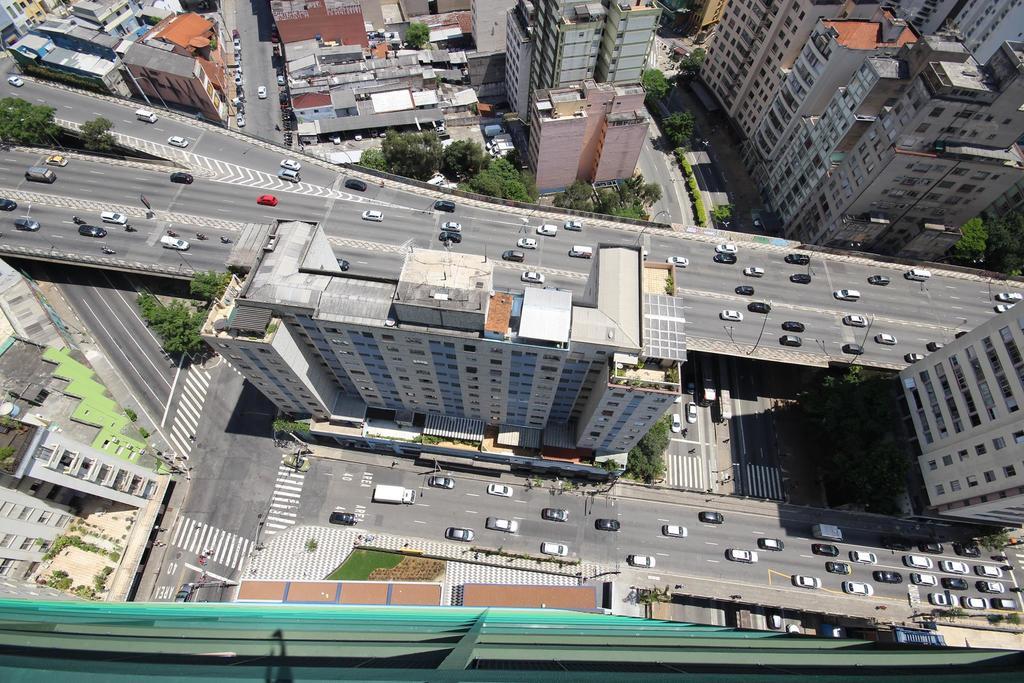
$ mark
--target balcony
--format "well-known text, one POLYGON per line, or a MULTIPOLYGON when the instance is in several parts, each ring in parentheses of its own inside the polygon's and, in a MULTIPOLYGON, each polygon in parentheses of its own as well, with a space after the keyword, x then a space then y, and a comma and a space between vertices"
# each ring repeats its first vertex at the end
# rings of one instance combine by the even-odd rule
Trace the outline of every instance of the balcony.
POLYGON ((673 393, 678 393, 679 374, 678 366, 674 364, 665 369, 656 361, 641 361, 638 357, 625 354, 615 354, 610 362, 609 384, 673 393))

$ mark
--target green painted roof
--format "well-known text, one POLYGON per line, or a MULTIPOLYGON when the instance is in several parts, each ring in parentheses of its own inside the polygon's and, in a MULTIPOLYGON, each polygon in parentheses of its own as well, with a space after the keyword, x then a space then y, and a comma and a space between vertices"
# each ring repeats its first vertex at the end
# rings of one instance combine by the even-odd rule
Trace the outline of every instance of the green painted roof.
POLYGON ((808 637, 570 611, 470 608, 336 607, 205 603, 201 604, 89 603, 0 600, 0 681, 35 683, 70 680, 80 683, 153 679, 189 681, 223 680, 308 681, 369 680, 412 681, 604 681, 639 680, 748 681, 839 680, 1006 679, 1008 674, 1018 675, 1024 665, 1021 652, 894 645, 858 640, 808 637))

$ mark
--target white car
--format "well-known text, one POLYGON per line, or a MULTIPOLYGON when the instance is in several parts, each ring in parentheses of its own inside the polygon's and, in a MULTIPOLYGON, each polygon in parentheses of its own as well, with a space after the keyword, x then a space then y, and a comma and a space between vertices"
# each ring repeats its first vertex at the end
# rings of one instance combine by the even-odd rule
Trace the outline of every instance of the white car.
POLYGON ((869 584, 861 582, 849 581, 844 581, 842 584, 842 590, 846 593, 851 595, 872 596, 874 593, 873 587, 869 584))
POLYGON ((516 243, 518 247, 525 249, 536 249, 538 245, 538 240, 531 238, 520 238, 516 243))
POLYGON ((674 266, 684 268, 688 266, 689 262, 687 258, 678 256, 667 257, 666 262, 674 266))
POLYGON ((282 86, 286 85, 286 80, 284 76, 282 75, 278 75, 277 78, 277 85, 282 86))
POLYGON ((101 212, 101 219, 104 223, 108 223, 120 225, 125 225, 128 219, 123 213, 109 212, 101 212))
POLYGON ((24 85, 24 80, 16 75, 12 75, 7 78, 7 82, 11 85, 15 87, 20 87, 24 85))
POLYGON ((297 172, 301 170, 301 164, 297 161, 290 159, 285 159, 280 162, 280 167, 297 172))
POLYGON ((988 609, 988 602, 985 598, 962 596, 960 600, 962 608, 973 609, 988 609))
POLYGON ((928 600, 930 604, 941 607, 950 606, 951 603, 950 598, 946 593, 928 593, 928 600))
POLYGON ((893 346, 897 344, 897 339, 893 335, 886 333, 879 333, 874 338, 875 342, 881 345, 886 345, 893 346))
POLYGON ((338 135, 334 135, 333 137, 332 135, 330 139, 333 145, 340 145, 342 141, 340 136, 338 135))
POLYGON ((848 301, 858 301, 861 295, 859 291, 855 290, 842 289, 833 291, 833 295, 837 300, 848 301))
POLYGON ((671 432, 679 434, 682 430, 681 420, 678 413, 673 413, 671 423, 671 432))
POLYGON ((537 234, 545 236, 556 236, 558 229, 556 225, 550 224, 544 224, 536 228, 537 234))
POLYGON ((182 148, 186 148, 189 144, 188 140, 180 136, 172 136, 167 139, 168 144, 174 146, 182 148))
POLYGON ((656 562, 654 558, 650 556, 640 555, 628 555, 626 559, 628 564, 634 567, 649 568, 653 568, 656 566, 656 562))
POLYGON ((239 127, 245 127, 246 123, 246 120, 244 116, 240 115, 239 115, 237 116, 236 117, 236 125, 239 127))
POLYGON ((513 497, 513 490, 510 486, 502 484, 489 484, 486 490, 487 494, 502 497, 513 497))
POLYGON ((565 557, 568 553, 568 547, 564 544, 553 542, 542 542, 540 549, 542 554, 550 555, 560 557, 565 557))
POLYGON ((939 568, 945 572, 954 574, 965 575, 969 573, 969 567, 964 563, 959 561, 945 560, 939 560, 939 568))
POLYGON ((763 268, 759 267, 748 267, 743 270, 743 273, 745 276, 759 278, 764 276, 765 272, 763 268))
POLYGON ((720 314, 720 319, 728 321, 741 322, 743 319, 743 314, 735 310, 723 310, 720 314))
POLYGON ((809 589, 817 589, 821 587, 821 581, 819 578, 802 575, 792 575, 792 584, 797 587, 809 589))
POLYGON ((662 534, 668 537, 683 538, 687 537, 687 528, 679 525, 662 525, 662 534))
POLYGON ((736 244, 732 243, 722 243, 717 245, 715 249, 716 253, 721 254, 732 254, 734 255, 738 253, 738 248, 736 244))
POLYGON ((849 552, 850 560, 855 563, 869 564, 873 565, 877 563, 877 558, 874 553, 854 550, 849 552))
POLYGON ((689 402, 686 407, 686 418, 688 423, 692 424, 696 423, 698 415, 697 406, 694 402, 689 402))
POLYGON ((239 51, 241 48, 240 43, 240 39, 238 38, 234 38, 233 41, 233 47, 235 51, 239 51))
POLYGON ((521 281, 529 283, 544 284, 545 280, 545 276, 539 272, 531 271, 522 272, 521 281))
POLYGON ((979 576, 989 578, 1003 578, 1003 572, 999 567, 984 565, 975 565, 975 573, 979 576))
POLYGON ((867 320, 864 316, 853 314, 845 316, 842 320, 843 324, 852 327, 863 328, 867 326, 867 320))
POLYGON ((726 558, 732 561, 744 563, 756 563, 758 560, 758 554, 752 551, 740 549, 728 549, 726 552, 726 558))
POLYGON ((910 574, 910 582, 915 585, 924 586, 934 586, 938 585, 938 579, 934 575, 914 572, 910 574))
POLYGON ((493 518, 489 517, 486 521, 486 528, 494 530, 514 534, 518 531, 519 522, 515 520, 510 520, 502 518, 493 518))
POLYGON ((259 86, 257 90, 257 95, 259 99, 267 99, 267 88, 264 86, 259 86))
POLYGON ((995 312, 999 313, 1003 313, 1013 308, 1015 304, 997 304, 994 308, 995 312))
POLYGON ((362 219, 365 220, 375 222, 383 222, 383 213, 378 210, 367 210, 362 213, 362 219))
POLYGON ((918 555, 904 555, 902 559, 903 560, 903 564, 909 567, 917 569, 933 569, 933 562, 930 558, 918 555))
POLYGON ((462 233, 462 227, 460 223, 453 221, 446 221, 442 226, 442 230, 449 232, 455 232, 462 233))
POLYGON ((1016 292, 1004 292, 996 295, 995 300, 1000 302, 1009 303, 1015 303, 1024 300, 1024 295, 1016 292))

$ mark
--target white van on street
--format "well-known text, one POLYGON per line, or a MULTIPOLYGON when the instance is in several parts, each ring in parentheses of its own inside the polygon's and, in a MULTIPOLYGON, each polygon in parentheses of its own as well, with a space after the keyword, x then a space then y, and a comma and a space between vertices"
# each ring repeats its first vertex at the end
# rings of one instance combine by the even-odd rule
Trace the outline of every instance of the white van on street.
POLYGON ((135 113, 137 119, 143 121, 150 123, 155 123, 159 120, 155 113, 147 109, 138 109, 135 113))

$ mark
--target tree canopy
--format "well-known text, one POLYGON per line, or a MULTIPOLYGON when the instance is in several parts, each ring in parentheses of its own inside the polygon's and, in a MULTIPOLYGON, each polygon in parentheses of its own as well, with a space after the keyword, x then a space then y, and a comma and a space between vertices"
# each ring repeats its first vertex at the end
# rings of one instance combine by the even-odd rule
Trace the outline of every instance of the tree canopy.
POLYGON ((679 61, 680 77, 687 80, 695 78, 698 74, 706 56, 706 51, 702 48, 698 48, 679 61))
POLYGON ((429 39, 430 29, 425 23, 419 22, 411 22, 406 31, 405 41, 412 49, 419 49, 428 43, 429 39))
POLYGON ((385 157, 380 149, 372 148, 363 151, 360 157, 358 164, 365 167, 381 171, 388 172, 389 170, 385 157))
POLYGON ((981 217, 976 217, 969 220, 961 227, 962 237, 953 247, 952 256, 954 261, 963 265, 973 265, 981 263, 985 256, 987 240, 987 231, 981 217))
POLYGON ((488 160, 482 147, 477 143, 466 140, 458 140, 445 148, 442 154, 441 169, 446 176, 459 179, 465 179, 477 175, 488 165, 488 160))
POLYGON ((110 132, 113 127, 113 123, 108 119, 102 116, 87 121, 83 123, 80 130, 80 134, 84 147, 90 150, 102 152, 108 152, 114 149, 116 145, 116 141, 110 132))
POLYGON ((690 141, 694 133, 695 117, 689 112, 675 112, 662 119, 662 127, 665 134, 670 141, 673 147, 689 149, 690 141))
POLYGON ((626 475, 649 483, 660 478, 664 471, 664 463, 663 454, 669 443, 670 437, 669 417, 665 416, 655 423, 649 431, 640 439, 635 447, 629 451, 627 462, 626 475))
POLYGON ((974 218, 968 221, 961 227, 962 237, 952 249, 950 255, 953 262, 966 266, 977 267, 1010 275, 1020 275, 1024 270, 1024 213, 1014 212, 1007 215, 990 219, 974 218))
POLYGON ((190 282, 190 293, 194 296, 201 298, 207 301, 212 301, 221 297, 226 289, 231 280, 231 274, 226 272, 207 271, 207 272, 196 272, 190 282))
POLYGON ((559 207, 581 211, 593 211, 594 190, 591 185, 584 181, 576 181, 555 196, 553 202, 555 206, 559 207))
POLYGON ((509 161, 503 158, 498 158, 491 161, 481 172, 474 176, 465 184, 465 190, 493 197, 508 199, 523 202, 532 202, 537 199, 538 193, 532 178, 512 165, 509 161))
POLYGON ((597 199, 594 203, 594 212, 634 219, 647 219, 648 209, 662 197, 661 187, 655 183, 647 183, 641 174, 637 174, 621 182, 617 187, 601 190, 597 193, 597 199))
POLYGON ((409 133, 392 133, 383 140, 381 150, 389 172, 399 175, 423 181, 430 179, 439 169, 442 152, 442 145, 436 135, 430 132, 413 132, 409 133))
POLYGON ((664 98, 669 93, 670 85, 663 72, 657 69, 647 69, 642 72, 641 79, 641 84, 647 94, 646 97, 649 105, 664 98))
POLYGON ((0 140, 7 143, 24 144, 44 144, 50 142, 60 134, 60 128, 54 122, 54 108, 41 105, 34 105, 20 98, 8 97, 0 101, 0 140))
POLYGON ((170 353, 193 353, 202 349, 204 342, 198 333, 205 318, 203 313, 195 311, 182 301, 175 301, 165 305, 150 293, 142 293, 137 300, 141 314, 147 325, 160 336, 165 350, 170 353))
POLYGON ((720 222, 729 220, 733 214, 733 205, 729 204, 715 206, 712 212, 712 216, 715 220, 720 222))
POLYGON ((820 384, 800 395, 800 406, 808 426, 808 441, 816 450, 831 507, 847 504, 861 506, 872 513, 893 514, 899 511, 897 498, 904 490, 908 463, 897 436, 898 412, 892 404, 892 398, 897 392, 897 378, 867 371, 856 365, 841 376, 830 374, 820 384))

